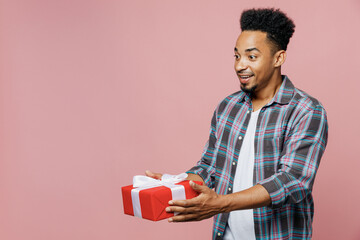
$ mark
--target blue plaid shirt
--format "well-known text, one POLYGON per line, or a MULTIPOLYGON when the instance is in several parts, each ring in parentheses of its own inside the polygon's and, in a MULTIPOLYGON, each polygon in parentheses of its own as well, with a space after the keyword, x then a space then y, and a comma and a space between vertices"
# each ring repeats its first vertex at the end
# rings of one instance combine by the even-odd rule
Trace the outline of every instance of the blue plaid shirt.
MULTIPOLYGON (((269 192, 272 202, 271 206, 254 209, 254 220, 256 239, 311 239, 312 233, 312 224, 314 209, 312 194, 312 189, 316 173, 327 143, 327 133, 328 129, 326 113, 321 103, 301 90, 297 89, 287 77, 283 75, 283 81, 281 87, 271 101, 260 110, 255 136, 254 176, 253 184, 260 184, 269 192)), ((218 106, 215 111, 212 119, 209 139, 199 162, 187 172, 200 175, 209 188, 214 188, 217 193, 222 195, 232 193, 233 183, 239 154, 250 118, 252 107, 250 96, 243 91, 239 91, 225 98, 218 106)), ((222 213, 214 216, 213 239, 223 239, 224 232, 227 224, 229 213, 222 213)))

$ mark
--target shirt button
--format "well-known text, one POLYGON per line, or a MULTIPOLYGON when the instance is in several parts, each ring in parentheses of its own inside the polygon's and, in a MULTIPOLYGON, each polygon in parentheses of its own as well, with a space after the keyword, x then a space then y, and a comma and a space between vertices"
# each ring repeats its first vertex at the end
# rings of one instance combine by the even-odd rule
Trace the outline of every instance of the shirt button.
POLYGON ((236 162, 234 160, 232 164, 235 165, 236 165, 236 162))
POLYGON ((238 139, 241 140, 242 140, 242 136, 239 136, 238 139))
POLYGON ((231 191, 231 188, 229 186, 228 190, 231 191))
POLYGON ((248 110, 247 113, 248 115, 250 112, 250 110, 248 110))
POLYGON ((216 235, 221 236, 221 233, 220 232, 216 235))

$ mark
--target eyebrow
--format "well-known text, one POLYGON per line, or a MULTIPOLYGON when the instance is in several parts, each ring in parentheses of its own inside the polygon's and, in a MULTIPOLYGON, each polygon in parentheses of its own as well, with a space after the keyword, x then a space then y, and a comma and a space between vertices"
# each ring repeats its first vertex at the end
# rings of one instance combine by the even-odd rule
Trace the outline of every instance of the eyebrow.
MULTIPOLYGON (((255 48, 249 48, 244 51, 247 52, 255 51, 262 52, 260 50, 254 47, 255 48)), ((238 50, 235 46, 234 51, 237 52, 238 52, 238 50)))
POLYGON ((260 50, 254 47, 255 48, 250 48, 245 50, 245 52, 257 51, 260 52, 260 50))

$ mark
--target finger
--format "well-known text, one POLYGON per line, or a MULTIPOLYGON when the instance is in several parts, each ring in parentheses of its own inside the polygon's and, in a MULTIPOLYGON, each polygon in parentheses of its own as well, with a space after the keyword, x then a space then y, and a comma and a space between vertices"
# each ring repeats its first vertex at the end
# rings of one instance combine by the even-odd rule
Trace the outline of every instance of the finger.
POLYGON ((145 171, 146 176, 157 179, 161 179, 162 175, 163 174, 158 173, 154 173, 148 170, 145 171))
POLYGON ((195 197, 195 198, 187 200, 171 200, 167 203, 171 206, 189 207, 191 207, 195 205, 196 201, 193 200, 198 197, 195 197))
POLYGON ((183 222, 192 221, 196 221, 201 220, 196 218, 199 217, 195 214, 179 214, 181 215, 177 215, 172 217, 168 219, 168 222, 183 222))
POLYGON ((172 207, 168 207, 164 210, 169 213, 176 212, 183 214, 186 213, 192 213, 196 212, 196 209, 193 207, 186 208, 177 206, 170 206, 172 207))
POLYGON ((203 193, 207 192, 209 188, 207 186, 203 185, 199 185, 192 181, 189 182, 191 183, 189 183, 193 190, 197 191, 195 192, 203 193))

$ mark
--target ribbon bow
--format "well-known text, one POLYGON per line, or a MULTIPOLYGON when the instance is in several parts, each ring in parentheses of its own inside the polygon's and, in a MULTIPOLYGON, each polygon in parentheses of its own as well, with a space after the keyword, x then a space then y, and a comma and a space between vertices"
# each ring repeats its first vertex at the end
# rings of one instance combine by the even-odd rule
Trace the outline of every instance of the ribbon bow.
POLYGON ((163 174, 161 180, 156 179, 149 177, 141 175, 137 175, 133 177, 133 187, 135 188, 139 188, 143 189, 147 188, 151 188, 159 186, 163 186, 170 187, 182 181, 186 180, 186 179, 188 175, 186 173, 182 173, 178 175, 163 174))

